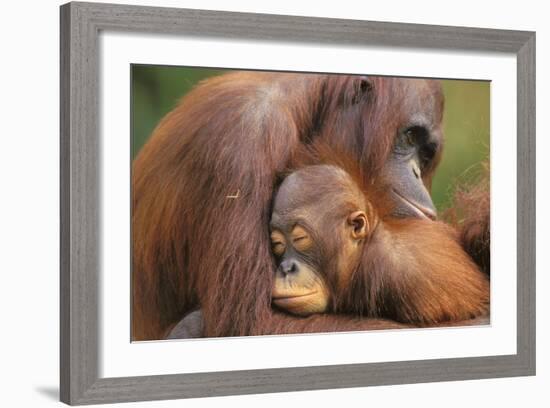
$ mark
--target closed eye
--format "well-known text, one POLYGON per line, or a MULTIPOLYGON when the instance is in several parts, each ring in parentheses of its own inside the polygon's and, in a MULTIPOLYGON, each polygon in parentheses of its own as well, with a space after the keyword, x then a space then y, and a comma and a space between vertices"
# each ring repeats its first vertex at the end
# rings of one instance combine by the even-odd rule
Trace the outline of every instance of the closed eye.
POLYGON ((283 243, 281 242, 272 242, 272 251, 275 255, 279 256, 285 253, 285 247, 283 243))

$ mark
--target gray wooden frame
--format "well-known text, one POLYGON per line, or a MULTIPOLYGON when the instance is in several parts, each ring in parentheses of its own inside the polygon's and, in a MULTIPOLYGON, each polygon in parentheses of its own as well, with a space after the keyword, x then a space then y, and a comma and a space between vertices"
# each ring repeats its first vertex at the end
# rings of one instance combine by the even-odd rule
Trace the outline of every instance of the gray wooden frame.
POLYGON ((84 404, 321 389, 531 375, 535 375, 535 33, 531 32, 287 16, 86 3, 69 3, 61 7, 61 249, 60 366, 61 400, 69 404, 84 404), (514 53, 517 57, 517 181, 518 238, 517 248, 517 355, 325 366, 118 378, 98 378, 98 332, 99 220, 99 166, 100 160, 98 128, 99 92, 98 34, 101 30, 280 41, 343 44, 358 46, 372 45, 514 53))

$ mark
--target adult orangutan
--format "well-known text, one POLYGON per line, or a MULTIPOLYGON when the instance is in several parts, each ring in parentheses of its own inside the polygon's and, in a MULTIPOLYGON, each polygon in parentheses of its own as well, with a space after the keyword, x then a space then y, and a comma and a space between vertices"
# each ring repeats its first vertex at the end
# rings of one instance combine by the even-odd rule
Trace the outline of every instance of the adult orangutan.
POLYGON ((438 81, 379 77, 239 72, 204 81, 185 97, 177 108, 163 119, 133 163, 132 232, 133 251, 132 336, 134 340, 160 339, 187 312, 200 306, 204 317, 204 336, 220 336, 351 330, 391 327, 396 323, 382 320, 332 315, 314 315, 305 319, 278 313, 271 308, 271 293, 274 271, 270 250, 269 223, 271 202, 278 175, 303 145, 323 144, 352 157, 362 169, 367 180, 386 185, 394 203, 394 216, 435 218, 435 211, 428 192, 432 176, 440 157, 442 145, 441 127, 443 99, 438 81))

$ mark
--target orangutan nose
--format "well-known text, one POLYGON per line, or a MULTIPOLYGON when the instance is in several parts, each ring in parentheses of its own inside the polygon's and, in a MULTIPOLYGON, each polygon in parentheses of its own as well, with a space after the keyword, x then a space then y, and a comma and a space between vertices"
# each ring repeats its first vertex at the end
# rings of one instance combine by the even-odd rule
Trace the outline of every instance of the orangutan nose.
POLYGON ((298 271, 298 267, 296 262, 293 260, 285 260, 283 261, 282 261, 279 267, 280 271, 286 276, 286 275, 294 273, 298 271))

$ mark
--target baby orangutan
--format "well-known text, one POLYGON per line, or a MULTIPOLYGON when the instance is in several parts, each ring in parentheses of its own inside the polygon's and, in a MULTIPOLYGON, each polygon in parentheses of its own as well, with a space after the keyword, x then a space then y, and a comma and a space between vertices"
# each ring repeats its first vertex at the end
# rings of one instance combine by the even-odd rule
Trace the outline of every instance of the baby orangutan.
POLYGON ((271 223, 272 249, 277 261, 277 269, 272 292, 272 302, 276 307, 300 316, 326 312, 351 314, 369 317, 381 317, 422 326, 469 320, 480 316, 487 317, 489 306, 489 281, 459 245, 454 231, 443 223, 417 219, 380 219, 365 195, 348 173, 339 167, 331 165, 314 165, 292 172, 282 183, 275 197, 271 223))

